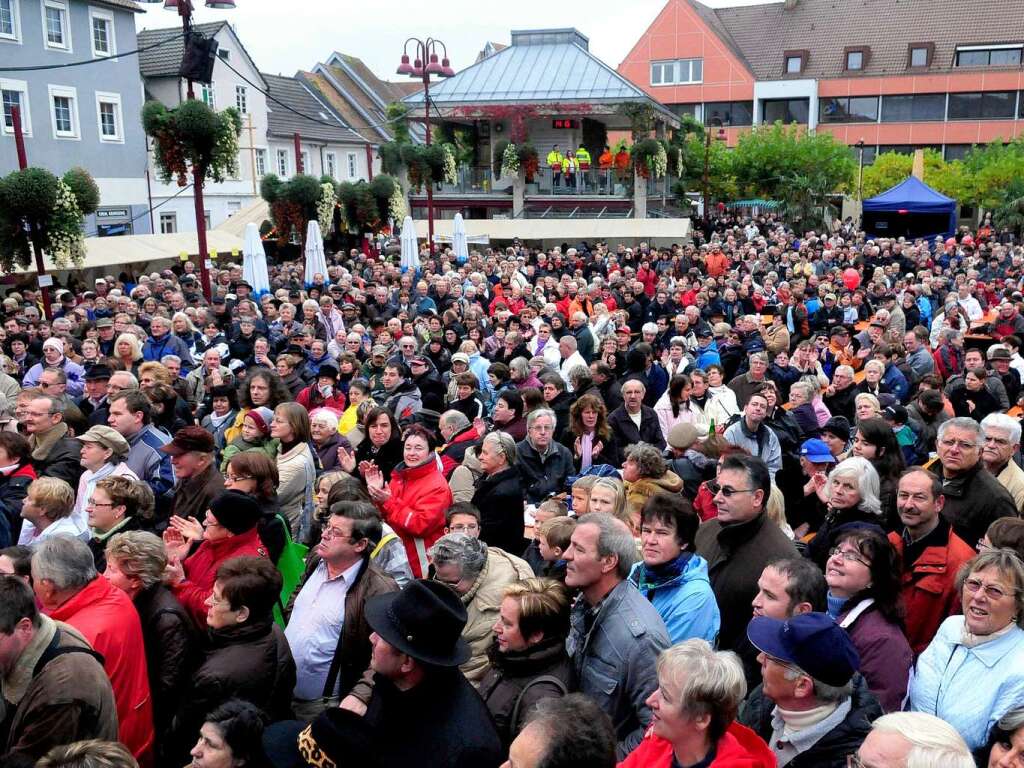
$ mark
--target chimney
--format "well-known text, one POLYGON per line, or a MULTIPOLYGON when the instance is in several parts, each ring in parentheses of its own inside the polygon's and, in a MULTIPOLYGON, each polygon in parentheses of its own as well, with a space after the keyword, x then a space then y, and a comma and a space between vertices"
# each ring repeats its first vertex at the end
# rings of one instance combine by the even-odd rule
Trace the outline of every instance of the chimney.
POLYGON ((784 0, 784 10, 789 11, 795 10, 795 9, 798 4, 799 0, 784 0))

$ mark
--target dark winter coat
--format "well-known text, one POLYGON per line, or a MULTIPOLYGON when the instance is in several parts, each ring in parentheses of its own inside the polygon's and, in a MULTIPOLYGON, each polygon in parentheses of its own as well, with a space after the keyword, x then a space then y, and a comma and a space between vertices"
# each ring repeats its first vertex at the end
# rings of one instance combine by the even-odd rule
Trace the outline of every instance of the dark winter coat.
POLYGON ((950 522, 956 534, 968 544, 973 545, 980 540, 994 520, 1004 517, 1018 517, 1017 510, 1013 498, 997 479, 987 471, 980 460, 975 467, 951 479, 946 479, 940 462, 931 469, 943 479, 943 491, 945 502, 942 512, 943 517, 950 522))
POLYGON ((552 494, 564 491, 567 478, 575 471, 571 452, 559 443, 552 441, 549 452, 543 459, 527 438, 517 444, 519 462, 518 465, 522 478, 527 501, 536 505, 552 494))
POLYGON ((483 474, 478 480, 472 502, 481 513, 481 529, 480 538, 490 546, 514 553, 523 550, 524 507, 525 503, 523 481, 517 466, 511 466, 492 475, 483 474))
POLYGON ((610 413, 608 417, 608 425, 612 433, 615 443, 621 448, 643 442, 654 446, 660 450, 664 450, 666 445, 658 417, 655 411, 645 405, 641 405, 641 423, 639 429, 630 417, 626 410, 626 406, 622 405, 610 413))

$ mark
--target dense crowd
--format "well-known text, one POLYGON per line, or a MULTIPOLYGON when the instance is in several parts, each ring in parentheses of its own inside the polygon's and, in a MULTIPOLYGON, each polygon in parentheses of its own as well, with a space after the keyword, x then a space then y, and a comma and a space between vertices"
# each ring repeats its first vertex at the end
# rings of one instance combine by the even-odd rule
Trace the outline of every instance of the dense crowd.
POLYGON ((215 271, 208 305, 192 263, 158 273, 70 281, 57 291, 52 320, 43 319, 36 290, 16 288, 3 298, 0 346, 0 764, 7 766, 453 766, 457 768, 629 768, 1013 766, 1024 759, 1024 480, 1020 453, 1024 323, 1024 250, 986 225, 932 241, 868 239, 849 220, 824 233, 794 231, 778 219, 720 217, 671 248, 578 243, 544 250, 521 244, 456 256, 423 251, 419 270, 402 272, 397 256, 353 251, 329 255, 327 272, 304 286, 301 261, 270 265, 271 292, 256 296, 236 264, 215 271))

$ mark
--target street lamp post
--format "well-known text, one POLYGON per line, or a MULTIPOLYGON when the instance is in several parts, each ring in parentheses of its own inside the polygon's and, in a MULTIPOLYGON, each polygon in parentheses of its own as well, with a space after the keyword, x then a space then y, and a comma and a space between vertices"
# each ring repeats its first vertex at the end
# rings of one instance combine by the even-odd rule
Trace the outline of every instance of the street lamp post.
MULTIPOLYGON (((206 170, 203 166, 193 167, 194 204, 196 219, 199 261, 202 289, 207 302, 212 304, 212 294, 210 276, 208 268, 208 251, 203 188, 206 170)), ((176 10, 182 21, 184 45, 188 44, 188 38, 192 30, 192 16, 195 0, 163 0, 165 9, 176 10)), ((205 0, 206 7, 217 9, 232 9, 236 7, 235 0, 205 0)), ((188 100, 195 100, 193 80, 188 78, 186 95, 188 100)), ((158 3, 162 0, 141 0, 148 3, 158 3)))
MULTIPOLYGON (((704 161, 703 184, 703 218, 706 226, 710 220, 710 180, 709 175, 710 153, 713 138, 710 130, 705 130, 705 146, 704 161)), ((719 119, 715 118, 711 125, 719 127, 713 140, 721 141, 725 141, 727 137, 719 119)))
MULTIPOLYGON (((447 78, 456 74, 450 65, 445 44, 438 40, 429 37, 424 41, 411 37, 405 42, 397 74, 421 79, 424 87, 425 121, 425 146, 431 146, 430 106, 429 87, 431 74, 447 78), (407 50, 410 42, 415 43, 415 59, 411 65, 407 50), (439 63, 437 51, 439 45, 444 54, 439 63)), ((427 185, 428 231, 428 247, 430 255, 434 254, 433 231, 434 210, 433 205, 433 179, 427 185)))
POLYGON ((858 203, 862 203, 862 190, 863 180, 864 158, 865 141, 862 137, 855 145, 859 151, 859 163, 858 186, 858 203))

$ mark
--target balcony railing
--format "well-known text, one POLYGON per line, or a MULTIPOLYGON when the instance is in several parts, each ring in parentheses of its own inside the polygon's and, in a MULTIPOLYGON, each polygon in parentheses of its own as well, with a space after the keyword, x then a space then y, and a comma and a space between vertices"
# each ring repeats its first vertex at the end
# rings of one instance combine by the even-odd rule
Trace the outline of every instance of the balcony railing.
POLYGON ((482 166, 472 167, 468 166, 461 166, 457 172, 458 179, 455 184, 442 183, 435 187, 435 193, 458 194, 485 194, 496 193, 502 194, 505 192, 494 190, 494 183, 492 168, 482 166))

